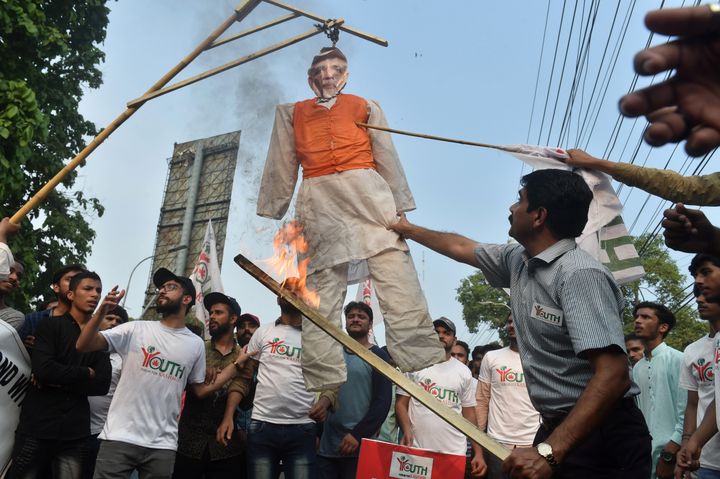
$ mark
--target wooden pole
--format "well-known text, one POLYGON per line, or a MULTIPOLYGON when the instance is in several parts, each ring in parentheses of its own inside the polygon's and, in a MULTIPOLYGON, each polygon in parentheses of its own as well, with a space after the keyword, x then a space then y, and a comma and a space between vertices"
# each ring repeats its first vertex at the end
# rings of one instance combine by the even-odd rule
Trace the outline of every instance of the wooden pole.
POLYGON ((449 138, 418 133, 394 129, 387 127, 360 122, 356 122, 357 126, 368 128, 409 136, 441 141, 473 146, 495 149, 505 151, 509 151, 509 149, 503 146, 469 141, 449 138))
MULTIPOLYGON (((129 107, 100 132, 91 142, 29 200, 11 217, 10 221, 16 224, 34 208, 45 199, 50 192, 92 152, 121 125, 137 111, 142 104, 139 104, 133 107, 129 107)), ((260 0, 244 0, 226 20, 221 23, 218 27, 189 54, 151 86, 147 92, 152 92, 160 89, 204 51, 233 24, 242 20, 257 6, 260 0)))
MULTIPOLYGON (((173 84, 167 87, 147 93, 141 97, 130 101, 127 105, 130 108, 136 107, 150 100, 179 89, 238 66, 311 37, 323 32, 321 28, 314 28, 308 31, 291 38, 230 62, 194 76, 173 84)), ((339 19, 328 22, 329 27, 343 24, 343 19, 339 19)))
POLYGON ((269 28, 299 17, 300 15, 296 13, 291 13, 291 14, 281 17, 256 27, 225 37, 219 39, 212 43, 208 48, 208 50, 233 41, 238 39, 269 28))
POLYGON ((295 295, 283 287, 242 254, 238 254, 234 259, 237 264, 276 295, 286 300, 300 311, 307 318, 376 370, 396 384, 452 426, 479 444, 492 454, 503 460, 509 455, 510 451, 492 439, 463 417, 443 404, 421 387, 411 381, 402 374, 372 352, 355 341, 315 310, 307 305, 295 295))
MULTIPOLYGON (((320 22, 325 24, 326 19, 312 13, 291 6, 276 0, 263 0, 265 2, 306 17, 320 22)), ((389 46, 387 40, 371 35, 348 26, 341 25, 339 29, 348 33, 359 37, 385 47, 389 46)))

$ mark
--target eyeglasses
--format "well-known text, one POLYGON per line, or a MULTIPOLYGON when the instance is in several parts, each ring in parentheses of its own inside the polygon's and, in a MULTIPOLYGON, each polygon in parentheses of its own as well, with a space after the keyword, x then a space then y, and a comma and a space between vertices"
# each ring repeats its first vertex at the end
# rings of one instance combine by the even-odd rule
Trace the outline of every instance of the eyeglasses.
POLYGON ((170 292, 174 291, 181 288, 181 286, 173 283, 167 283, 156 289, 156 293, 159 293, 164 290, 170 292))

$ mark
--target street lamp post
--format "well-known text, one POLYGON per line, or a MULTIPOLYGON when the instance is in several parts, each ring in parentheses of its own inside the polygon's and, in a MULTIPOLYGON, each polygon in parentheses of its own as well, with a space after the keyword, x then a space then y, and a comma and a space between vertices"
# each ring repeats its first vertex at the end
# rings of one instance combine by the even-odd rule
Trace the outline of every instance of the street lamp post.
MULTIPOLYGON (((123 299, 121 306, 124 307, 128 297, 129 289, 130 284, 134 273, 139 266, 144 262, 155 257, 157 255, 153 254, 140 260, 134 267, 131 272, 128 281, 127 285, 125 289, 125 296, 123 299)), ((186 249, 189 247, 186 245, 179 245, 181 246, 176 246, 167 250, 167 254, 168 253, 176 252, 180 250, 186 249)))

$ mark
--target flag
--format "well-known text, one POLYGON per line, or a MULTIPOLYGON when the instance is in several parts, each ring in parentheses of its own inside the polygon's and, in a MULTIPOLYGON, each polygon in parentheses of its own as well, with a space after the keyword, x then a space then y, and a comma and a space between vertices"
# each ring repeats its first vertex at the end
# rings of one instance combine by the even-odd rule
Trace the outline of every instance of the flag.
POLYGON ((195 308, 196 316, 199 322, 204 325, 204 334, 206 339, 209 338, 209 315, 203 304, 204 296, 212 292, 223 292, 220 270, 216 248, 216 240, 211 220, 209 220, 199 255, 196 263, 190 278, 196 290, 196 301, 195 308))
POLYGON ((355 301, 363 302, 369 306, 373 313, 373 323, 371 327, 369 340, 373 344, 377 345, 374 333, 374 327, 383 323, 383 316, 372 282, 371 278, 367 278, 358 284, 358 289, 356 295, 355 301))
MULTIPOLYGON (((640 279, 645 273, 638 253, 621 217, 622 205, 611 185, 609 176, 594 170, 580 169, 576 171, 585 180, 593 194, 588 214, 588 221, 582 234, 576 240, 580 247, 606 266, 613 275, 618 284, 625 284, 640 279)), ((559 169, 571 171, 575 169, 561 160, 569 157, 564 149, 526 145, 507 145, 502 148, 512 155, 536 169, 559 169)))
POLYGON ((2 378, 0 378, 0 430, 7 431, 0 436, 0 477, 4 477, 3 472, 9 463, 14 443, 14 435, 10 432, 15 430, 19 421, 21 407, 27 391, 31 386, 31 369, 30 358, 18 334, 13 327, 4 321, 0 320, 0 362, 2 366, 2 378))

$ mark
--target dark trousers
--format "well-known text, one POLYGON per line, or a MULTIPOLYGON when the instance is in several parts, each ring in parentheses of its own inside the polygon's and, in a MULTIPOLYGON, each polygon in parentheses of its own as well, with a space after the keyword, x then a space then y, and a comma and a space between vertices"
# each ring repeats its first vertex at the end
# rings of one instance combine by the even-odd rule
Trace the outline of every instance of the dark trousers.
POLYGON ((88 458, 88 438, 72 440, 49 440, 39 439, 16 433, 12 454, 12 464, 6 475, 6 479, 44 479, 48 477, 48 472, 53 479, 81 479, 84 466, 88 458))
POLYGON ((176 453, 174 470, 172 478, 175 479, 242 479, 246 478, 246 467, 244 459, 244 454, 228 458, 211 461, 207 448, 206 448, 202 459, 197 459, 186 456, 180 453, 176 453))
MULTIPOLYGON (((566 456, 553 475, 553 479, 629 479, 648 478, 651 474, 651 439, 644 417, 632 399, 623 399, 616 408, 610 412, 598 429, 592 432, 566 456)), ((543 421, 534 441, 535 445, 548 439, 555 426, 562 421, 557 419, 553 421, 543 421)))
POLYGON ((331 457, 317 456, 319 479, 355 479, 358 463, 358 456, 350 457, 331 457))

